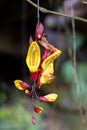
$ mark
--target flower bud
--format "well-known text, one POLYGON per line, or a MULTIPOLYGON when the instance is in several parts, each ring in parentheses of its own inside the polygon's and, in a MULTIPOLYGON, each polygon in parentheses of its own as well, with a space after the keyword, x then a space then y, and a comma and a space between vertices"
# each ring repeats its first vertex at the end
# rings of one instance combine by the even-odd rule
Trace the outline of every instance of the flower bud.
POLYGON ((43 108, 41 107, 34 107, 34 111, 37 113, 41 114, 43 110, 43 108))
POLYGON ((35 36, 37 40, 41 39, 43 35, 44 30, 44 26, 40 23, 41 24, 37 24, 36 27, 35 36))
POLYGON ((20 90, 24 90, 28 88, 30 88, 30 84, 29 86, 26 82, 24 82, 21 80, 15 80, 14 83, 16 88, 20 90))
POLYGON ((54 102, 58 96, 59 95, 52 93, 54 94, 50 94, 43 96, 41 96, 37 99, 41 102, 54 102))
POLYGON ((58 95, 54 93, 50 94, 49 94, 45 96, 44 97, 48 99, 49 102, 53 102, 57 99, 58 95))
POLYGON ((32 124, 35 125, 36 123, 36 118, 32 116, 32 124))

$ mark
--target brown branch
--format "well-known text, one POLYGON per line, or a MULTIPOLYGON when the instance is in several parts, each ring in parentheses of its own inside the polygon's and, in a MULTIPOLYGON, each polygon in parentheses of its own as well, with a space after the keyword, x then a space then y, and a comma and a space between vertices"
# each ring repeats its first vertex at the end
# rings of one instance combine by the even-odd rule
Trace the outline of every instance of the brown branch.
POLYGON ((82 3, 87 5, 87 2, 86 1, 82 1, 82 3))
MULTIPOLYGON (((87 19, 81 17, 69 15, 64 13, 53 11, 47 9, 40 6, 39 8, 41 12, 46 13, 55 14, 53 15, 58 15, 66 17, 72 18, 79 21, 86 22, 87 24, 87 19)), ((25 0, 28 2, 33 5, 33 6, 37 8, 37 4, 36 4, 30 0, 25 0)))

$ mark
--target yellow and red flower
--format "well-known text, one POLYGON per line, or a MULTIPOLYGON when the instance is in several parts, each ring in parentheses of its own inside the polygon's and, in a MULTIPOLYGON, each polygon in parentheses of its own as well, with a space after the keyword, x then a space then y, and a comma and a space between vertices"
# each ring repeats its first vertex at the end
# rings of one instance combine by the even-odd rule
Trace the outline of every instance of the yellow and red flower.
MULTIPOLYGON (((15 87, 20 90, 24 91, 24 92, 27 96, 31 96, 32 98, 31 110, 39 114, 42 113, 43 109, 44 108, 35 106, 34 101, 34 97, 35 97, 41 102, 53 102, 57 99, 58 95, 54 93, 43 96, 39 96, 39 98, 36 93, 36 88, 41 88, 41 86, 47 83, 51 83, 53 81, 54 77, 54 62, 57 57, 59 57, 62 52, 49 43, 48 42, 44 34, 44 27, 40 22, 39 26, 37 23, 35 34, 36 39, 34 42, 31 36, 29 42, 30 42, 30 46, 29 46, 26 58, 26 63, 29 70, 30 72, 32 82, 33 80, 33 85, 30 86, 30 85, 23 81, 18 79, 14 81, 15 87), (43 46, 44 50, 43 55, 41 52, 39 44, 42 46, 43 46), (41 59, 41 54, 42 56, 42 58, 41 59)), ((36 122, 36 118, 32 116, 32 122, 35 126, 36 122)))

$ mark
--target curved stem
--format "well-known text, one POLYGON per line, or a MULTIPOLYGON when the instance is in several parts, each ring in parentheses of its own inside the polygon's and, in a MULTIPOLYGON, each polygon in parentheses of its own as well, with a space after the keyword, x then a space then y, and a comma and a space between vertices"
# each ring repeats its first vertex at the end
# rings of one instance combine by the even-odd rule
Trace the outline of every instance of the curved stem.
MULTIPOLYGON (((74 72, 74 83, 76 87, 77 83, 77 64, 76 61, 77 63, 76 58, 76 37, 75 26, 75 22, 73 18, 72 19, 72 26, 73 40, 73 58, 74 72)), ((72 17, 74 14, 73 6, 71 4, 71 9, 72 17)))

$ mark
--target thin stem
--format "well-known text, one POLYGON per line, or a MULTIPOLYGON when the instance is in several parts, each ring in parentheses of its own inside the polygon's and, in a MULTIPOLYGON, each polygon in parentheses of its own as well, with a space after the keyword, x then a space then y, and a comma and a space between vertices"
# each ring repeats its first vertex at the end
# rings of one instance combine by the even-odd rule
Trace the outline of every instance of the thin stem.
MULTIPOLYGON (((76 62, 76 37, 75 26, 75 22, 73 18, 72 19, 72 25, 73 39, 73 56, 74 70, 74 82, 76 87, 77 83, 77 76, 76 65, 77 67, 76 62)), ((74 13, 72 5, 71 4, 71 10, 72 15, 73 17, 74 13)))
MULTIPOLYGON (((87 19, 81 17, 69 15, 64 13, 52 11, 47 9, 40 6, 39 9, 40 11, 44 13, 48 13, 56 15, 58 15, 66 17, 72 18, 79 21, 86 22, 87 24, 87 19)), ((25 0, 28 2, 33 5, 33 6, 37 8, 38 7, 37 4, 36 4, 30 0, 25 0)))
POLYGON ((37 0, 37 16, 38 26, 40 23, 40 17, 39 6, 39 0, 37 0))
POLYGON ((32 96, 32 102, 31 107, 32 115, 33 115, 34 103, 34 97, 35 99, 34 92, 34 85, 32 85, 32 92, 31 90, 32 96))
POLYGON ((34 81, 34 85, 32 85, 32 91, 31 89, 32 97, 32 102, 34 102, 34 99, 35 97, 38 98, 38 96, 36 92, 36 81, 34 81))
POLYGON ((36 92, 36 81, 34 81, 34 94, 37 99, 38 99, 38 96, 36 92))
MULTIPOLYGON (((72 50, 70 44, 70 38, 69 40, 70 35, 70 31, 67 21, 66 16, 65 18, 65 31, 66 37, 66 41, 68 48, 68 52, 70 60, 72 61, 73 57, 72 54, 72 50)), ((64 6, 64 11, 66 11, 65 4, 64 6)))

